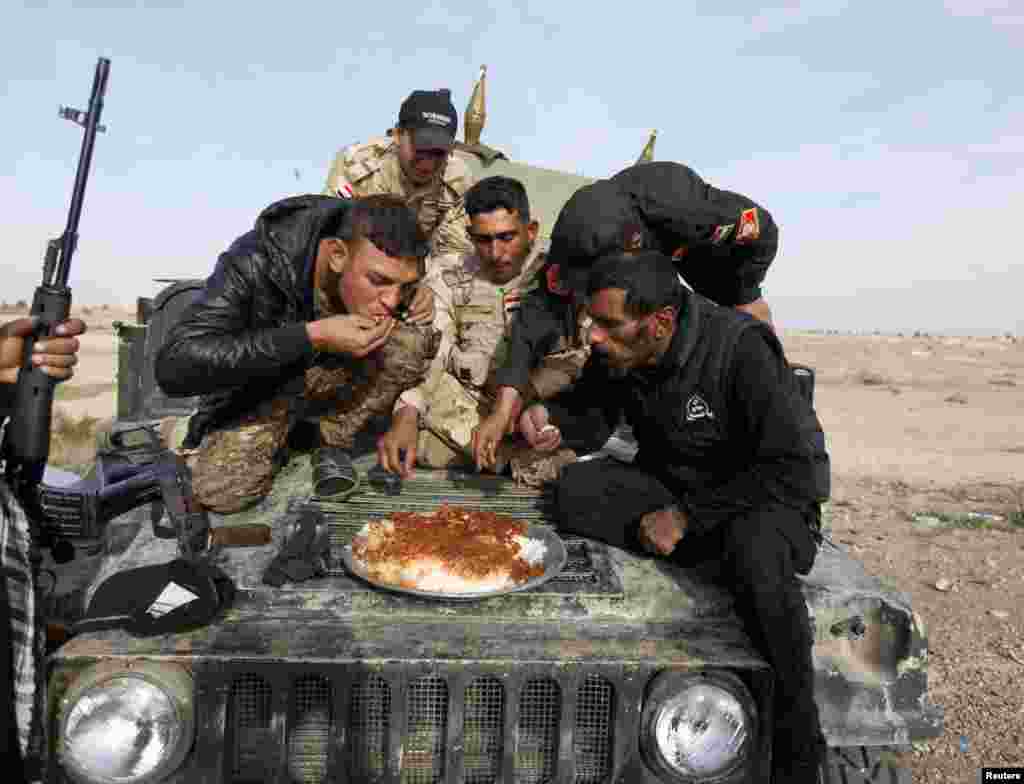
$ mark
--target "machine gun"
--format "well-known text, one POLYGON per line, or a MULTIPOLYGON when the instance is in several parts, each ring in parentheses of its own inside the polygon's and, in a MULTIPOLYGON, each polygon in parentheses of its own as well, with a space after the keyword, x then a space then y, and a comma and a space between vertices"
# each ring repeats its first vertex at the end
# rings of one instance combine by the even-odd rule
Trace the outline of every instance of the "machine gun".
MULTIPOLYGON (((151 504, 151 519, 154 535, 159 538, 177 539, 179 556, 187 560, 197 560, 214 547, 255 546, 270 543, 271 530, 266 524, 246 524, 211 527, 207 512, 193 497, 190 470, 181 456, 164 445, 156 428, 146 424, 112 433, 109 447, 97 451, 94 476, 60 488, 42 482, 36 487, 34 498, 40 529, 58 542, 69 539, 94 539, 101 536, 110 521, 122 514, 147 503, 151 504), (164 522, 165 511, 169 522, 164 522)), ((67 560, 68 547, 54 551, 55 561, 67 560)))

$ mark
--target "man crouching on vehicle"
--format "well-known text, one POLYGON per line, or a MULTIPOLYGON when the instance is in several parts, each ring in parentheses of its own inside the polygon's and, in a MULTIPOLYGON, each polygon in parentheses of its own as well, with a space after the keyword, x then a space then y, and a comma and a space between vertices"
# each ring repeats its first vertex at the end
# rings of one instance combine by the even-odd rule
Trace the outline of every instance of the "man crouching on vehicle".
POLYGON ((623 413, 640 446, 632 465, 609 458, 570 464, 562 470, 557 487, 558 514, 563 528, 623 547, 636 547, 688 567, 709 559, 717 560, 722 580, 735 596, 735 608, 754 644, 774 669, 773 783, 799 784, 815 783, 824 743, 813 693, 812 638, 806 607, 795 573, 808 573, 816 556, 820 502, 829 496, 828 458, 820 425, 810 404, 801 396, 778 339, 767 324, 718 305, 683 288, 668 257, 649 250, 632 256, 621 253, 600 259, 585 277, 592 354, 577 385, 549 403, 531 406, 521 414, 520 429, 535 449, 554 449, 561 441, 568 413, 594 412, 589 444, 575 447, 587 451, 601 445, 623 413))
POLYGON ((203 291, 170 332, 156 359, 155 374, 160 387, 169 395, 202 395, 197 411, 191 418, 183 447, 198 450, 190 459, 195 497, 213 512, 230 513, 247 508, 269 493, 275 474, 287 458, 287 437, 298 420, 317 418, 321 445, 330 447, 335 474, 357 485, 350 454, 356 434, 374 417, 390 411, 398 394, 423 382, 438 345, 439 334, 431 327, 434 312, 432 293, 419 285, 429 244, 412 211, 398 198, 382 194, 352 201, 323 196, 295 196, 270 205, 258 218, 254 229, 236 240, 220 258, 203 291), (406 305, 412 310, 403 324, 406 305))

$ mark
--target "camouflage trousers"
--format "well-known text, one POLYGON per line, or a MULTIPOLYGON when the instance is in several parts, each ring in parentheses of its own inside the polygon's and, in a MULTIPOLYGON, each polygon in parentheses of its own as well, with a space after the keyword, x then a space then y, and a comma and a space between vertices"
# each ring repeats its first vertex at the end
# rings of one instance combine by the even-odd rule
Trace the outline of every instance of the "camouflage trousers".
MULTIPOLYGON (((429 416, 424 419, 417 443, 417 463, 424 467, 443 468, 472 461, 472 432, 492 410, 494 399, 487 388, 480 390, 467 388, 449 373, 444 373, 432 389, 429 416)), ((574 349, 546 356, 530 376, 530 386, 523 400, 523 408, 538 400, 549 399, 572 385, 578 378, 589 354, 588 349, 574 349)), ((524 445, 506 436, 498 450, 496 472, 501 473, 509 459, 525 458, 524 445)))
POLYGON ((192 474, 194 495, 207 509, 224 514, 240 511, 258 502, 270 492, 275 476, 287 457, 287 440, 292 427, 300 419, 317 418, 321 444, 348 449, 353 447, 356 435, 375 417, 389 413, 398 395, 422 382, 438 349, 440 333, 430 328, 425 329, 402 324, 385 344, 368 358, 309 368, 294 390, 264 402, 229 426, 208 432, 188 461, 192 474))
POLYGON ((492 400, 486 395, 476 390, 467 389, 449 373, 443 373, 431 391, 430 414, 423 419, 417 442, 417 463, 423 467, 441 468, 472 461, 472 431, 491 410, 492 400))

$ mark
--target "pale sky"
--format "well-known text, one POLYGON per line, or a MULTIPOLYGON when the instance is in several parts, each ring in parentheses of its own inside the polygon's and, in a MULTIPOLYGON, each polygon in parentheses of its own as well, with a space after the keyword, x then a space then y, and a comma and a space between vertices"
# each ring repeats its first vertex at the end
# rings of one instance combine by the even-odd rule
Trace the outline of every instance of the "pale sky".
POLYGON ((659 129, 656 158, 687 163, 714 185, 744 193, 770 210, 781 228, 781 248, 763 287, 782 327, 1024 334, 1022 239, 1024 200, 1024 91, 1020 90, 1024 5, 1020 0, 930 0, 790 3, 735 1, 598 4, 594 2, 444 3, 251 2, 5 3, 0 28, 1 118, 0 175, 4 274, 0 300, 30 299, 40 277, 44 243, 64 229, 82 132, 55 115, 61 103, 85 110, 98 56, 111 58, 111 75, 88 190, 70 284, 75 303, 128 302, 157 291, 154 277, 207 276, 219 254, 274 200, 301 192, 319 192, 336 149, 381 133, 394 122, 400 103, 412 89, 449 87, 461 115, 480 64, 488 64, 488 118, 483 140, 519 161, 603 178, 634 162, 651 128, 659 129))

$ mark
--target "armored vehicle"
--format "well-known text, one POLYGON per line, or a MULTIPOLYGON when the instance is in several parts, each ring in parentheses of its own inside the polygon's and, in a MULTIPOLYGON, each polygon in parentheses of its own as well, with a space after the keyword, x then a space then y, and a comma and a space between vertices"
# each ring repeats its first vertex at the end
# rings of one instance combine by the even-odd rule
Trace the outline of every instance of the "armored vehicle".
MULTIPOLYGON (((343 504, 323 505, 311 496, 310 455, 298 451, 282 471, 270 496, 252 510, 212 520, 222 527, 262 521, 274 527, 271 545, 224 550, 218 563, 238 588, 230 608, 208 625, 188 632, 142 637, 118 630, 77 634, 48 659, 50 781, 195 784, 366 782, 440 783, 641 782, 724 784, 770 781, 771 670, 745 637, 727 594, 698 571, 575 536, 563 536, 568 557, 559 575, 537 588, 474 601, 443 600, 382 591, 351 576, 335 558, 326 576, 273 588, 260 580, 298 514, 311 505, 325 514, 335 556, 364 523, 395 510, 429 510, 443 502, 496 511, 536 524, 554 526, 550 492, 517 486, 509 479, 470 472, 418 470, 397 496, 366 487, 343 504)), ((908 782, 898 754, 914 741, 941 733, 941 711, 928 700, 926 630, 905 596, 887 588, 826 537, 813 570, 802 582, 815 642, 816 693, 830 753, 822 772, 825 782, 908 782)), ((164 335, 203 283, 179 280, 140 304, 137 324, 120 323, 116 429, 180 417, 176 433, 195 402, 165 397, 153 380, 152 359, 164 335)), ((130 567, 168 562, 178 556, 175 541, 154 538, 146 508, 121 515, 108 530, 106 555, 86 598, 107 578, 130 567)), ((548 230, 559 206, 585 179, 514 163, 471 136, 462 147, 479 176, 499 172, 523 179, 548 230)), ((364 477, 376 460, 371 432, 358 449, 357 466, 364 477)), ((617 433, 603 451, 619 459, 631 459, 628 433, 617 433)), ((471 128, 482 111, 482 75, 468 112, 471 128)))

